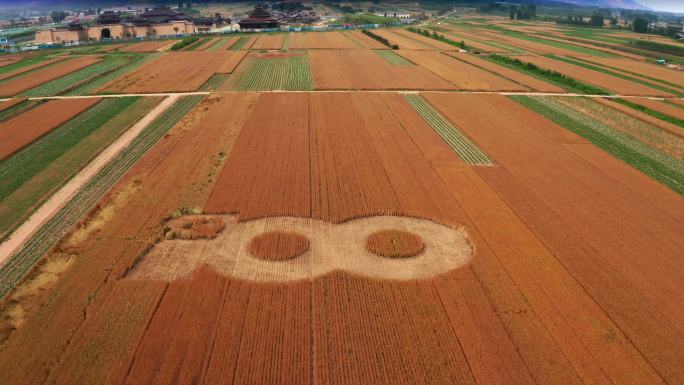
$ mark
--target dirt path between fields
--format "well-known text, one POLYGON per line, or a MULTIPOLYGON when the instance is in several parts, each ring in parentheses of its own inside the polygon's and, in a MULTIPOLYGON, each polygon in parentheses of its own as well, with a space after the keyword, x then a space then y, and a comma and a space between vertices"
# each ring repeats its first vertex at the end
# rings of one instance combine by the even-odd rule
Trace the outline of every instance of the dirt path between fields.
MULTIPOLYGON (((539 92, 491 91, 476 91, 454 90, 432 90, 428 89, 414 90, 310 90, 294 91, 290 90, 258 91, 260 93, 369 93, 425 93, 423 92, 436 93, 483 94, 518 95, 527 96, 555 96, 576 97, 599 98, 647 99, 658 100, 680 100, 684 101, 684 98, 675 96, 655 96, 621 95, 616 94, 608 95, 602 95, 567 93, 539 92)), ((246 91, 234 90, 229 91, 211 92, 210 91, 178 92, 146 93, 133 93, 98 95, 49 96, 26 98, 30 100, 74 99, 91 98, 116 98, 137 96, 142 97, 149 96, 153 97, 164 96, 174 97, 197 95, 222 94, 243 93, 246 91)), ((11 100, 13 98, 0 98, 0 102, 11 100)))
POLYGON ((130 128, 100 154, 89 164, 77 174, 45 203, 0 245, 0 268, 4 265, 35 233, 41 227, 72 199, 84 186, 94 176, 119 153, 124 149, 155 119, 178 100, 179 95, 170 95, 130 128))

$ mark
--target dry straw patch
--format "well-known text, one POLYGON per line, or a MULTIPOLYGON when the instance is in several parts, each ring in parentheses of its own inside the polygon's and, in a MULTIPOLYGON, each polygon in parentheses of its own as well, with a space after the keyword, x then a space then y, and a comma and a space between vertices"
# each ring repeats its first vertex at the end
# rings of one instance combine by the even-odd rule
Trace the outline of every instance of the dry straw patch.
MULTIPOLYGON (((184 240, 180 239, 164 240, 153 247, 128 274, 127 278, 172 280, 188 278, 200 266, 207 265, 222 274, 242 279, 266 282, 291 281, 314 278, 336 270, 340 270, 367 277, 403 280, 427 278, 442 274, 465 265, 472 256, 473 251, 464 228, 454 229, 428 220, 394 216, 379 216, 356 219, 339 224, 334 224, 310 218, 274 217, 238 222, 235 216, 224 215, 225 229, 213 239, 184 240), (372 253, 365 247, 368 237, 383 230, 391 230, 410 233, 421 238, 424 245, 422 252, 412 258, 385 258, 372 253), (297 233, 308 240, 309 248, 299 256, 281 260, 267 260, 256 258, 250 251, 250 245, 261 244, 260 236, 272 237, 273 232, 297 233)), ((282 256, 294 248, 286 243, 278 243, 278 253, 282 256)))

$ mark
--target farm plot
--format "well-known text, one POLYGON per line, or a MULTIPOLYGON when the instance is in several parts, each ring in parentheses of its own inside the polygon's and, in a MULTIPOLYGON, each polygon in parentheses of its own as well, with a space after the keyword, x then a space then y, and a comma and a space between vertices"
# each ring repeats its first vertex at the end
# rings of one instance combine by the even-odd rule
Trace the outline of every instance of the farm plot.
MULTIPOLYGON (((434 39, 412 32, 402 29, 394 29, 390 30, 393 34, 400 35, 408 39, 412 39, 422 43, 428 46, 434 47, 434 49, 444 51, 458 51, 459 48, 441 41, 434 39)), ((400 48, 407 49, 401 46, 400 46, 400 48)))
POLYGON ((355 49, 359 48, 339 32, 335 31, 336 32, 302 32, 290 33, 288 37, 288 48, 293 50, 304 49, 355 49))
POLYGON ((101 61, 101 57, 91 56, 83 56, 52 65, 46 68, 15 79, 10 79, 0 85, 0 96, 12 96, 40 85, 47 82, 57 79, 69 74, 97 63, 101 61))
POLYGON ((107 84, 135 70, 144 64, 157 59, 164 54, 160 53, 153 53, 151 54, 135 54, 128 63, 109 72, 100 76, 97 76, 87 81, 64 93, 66 95, 89 95, 95 93, 107 84))
POLYGON ((245 56, 246 52, 211 51, 198 51, 196 52, 177 52, 167 53, 158 59, 145 64, 133 72, 125 75, 118 79, 111 82, 102 89, 103 92, 116 93, 167 92, 178 92, 197 91, 214 73, 231 73, 245 56))
POLYGON ((640 61, 622 58, 580 58, 584 61, 604 66, 610 69, 639 76, 646 79, 653 79, 681 89, 684 88, 684 75, 679 71, 640 61))
POLYGON ((421 97, 414 94, 405 94, 404 97, 411 105, 442 138, 457 155, 467 163, 475 165, 485 165, 489 166, 493 165, 493 161, 474 143, 459 130, 455 127, 421 97))
MULTIPOLYGON (((651 329, 663 314, 668 321, 682 317, 676 307, 652 317, 643 294, 619 273, 612 285, 592 270, 577 278, 563 266, 570 263, 574 274, 610 260, 629 274, 625 259, 613 257, 624 251, 631 262, 654 246, 657 259, 668 266, 648 266, 647 273, 670 268, 676 275, 674 257, 683 244, 672 227, 677 216, 640 207, 632 188, 611 188, 612 176, 579 161, 564 145, 588 143, 501 95, 436 94, 439 110, 479 144, 506 162, 505 167, 474 167, 464 164, 400 94, 388 93, 262 93, 256 98, 251 95, 229 95, 215 108, 203 103, 186 125, 173 130, 148 153, 77 233, 82 242, 72 247, 70 236, 56 252, 75 252, 75 264, 3 346, 0 369, 8 382, 57 383, 94 382, 168 384, 184 379, 200 383, 385 384, 580 384, 592 381, 630 385, 655 384, 662 380, 651 361, 674 381, 682 374, 677 353, 662 348, 662 336, 681 341, 674 323, 651 329), (238 213, 242 223, 282 215, 322 219, 332 228, 359 218, 402 215, 466 231, 475 256, 464 266, 428 280, 388 280, 389 268, 373 279, 338 271, 307 281, 254 283, 201 268, 187 279, 165 282, 132 278, 129 274, 147 258, 155 238, 161 238, 169 216, 182 225, 190 213, 212 212, 238 213), (562 265, 545 243, 565 242, 567 231, 544 219, 563 209, 562 223, 605 249, 577 249, 587 243, 571 232, 573 248, 562 254, 562 265), (522 195, 508 194, 507 173, 514 175, 513 186, 533 186, 544 199, 526 190, 522 195), (589 213, 573 207, 564 209, 578 194, 593 205, 589 213), (523 211, 552 203, 556 197, 563 201, 537 217, 523 211), (596 214, 602 222, 600 238, 585 229, 596 214), (643 212, 634 213, 611 200, 624 198, 643 212), (633 237, 652 242, 665 238, 667 245, 641 245, 633 237), (481 105, 513 114, 481 114, 481 105), (513 212, 499 194, 515 202, 513 212), (658 235, 643 230, 654 223, 658 235), (627 229, 628 240, 615 235, 627 229), (627 241, 636 251, 619 246, 627 241), (611 303, 619 299, 622 312, 611 303), (543 176, 532 172, 542 166, 543 176)), ((670 190, 655 190, 659 205, 680 210, 670 190)), ((366 247, 343 238, 328 248, 366 247)), ((651 302, 665 309, 676 303, 675 298, 651 302)), ((197 248, 187 258, 200 258, 213 250, 197 248)), ((378 256, 385 264, 398 261, 378 256)))
POLYGON ((130 44, 118 50, 121 52, 137 53, 150 52, 156 52, 163 51, 175 44, 179 40, 159 40, 157 41, 149 41, 140 43, 130 44))
POLYGON ((204 51, 208 50, 216 44, 223 38, 220 37, 216 37, 208 39, 207 39, 202 43, 196 47, 191 49, 193 50, 200 51, 204 51))
POLYGON ((373 33, 386 39, 393 45, 398 45, 400 49, 411 50, 436 50, 438 49, 435 45, 414 39, 413 36, 407 36, 400 34, 395 31, 391 29, 374 29, 373 33))
POLYGON ((519 59, 525 62, 532 63, 542 68, 559 72, 576 79, 614 92, 618 94, 627 95, 654 96, 668 96, 668 93, 638 84, 630 81, 582 67, 540 56, 526 56, 519 59))
POLYGON ((677 131, 671 132, 663 129, 646 121, 634 117, 632 113, 638 111, 630 111, 628 107, 619 105, 613 101, 603 101, 602 99, 574 98, 556 98, 555 100, 573 109, 588 115, 605 125, 613 129, 640 141, 649 146, 664 152, 680 160, 684 160, 684 135, 678 127, 674 127, 677 131), (622 112, 617 107, 623 107, 628 111, 622 112))
MULTIPOLYGON (((663 381, 676 382, 684 377, 678 352, 662 348, 662 341, 682 341, 682 335, 677 326, 682 318, 676 294, 682 278, 667 272, 680 267, 676 256, 680 254, 683 207, 679 195, 562 127, 500 95, 428 94, 427 99, 485 149, 502 167, 478 167, 475 171, 505 203, 516 217, 521 218, 575 280, 595 302, 593 306, 582 305, 573 309, 598 309, 610 318, 611 330, 618 333, 618 338, 634 347, 629 349, 621 343, 607 342, 604 334, 594 334, 591 326, 575 324, 581 319, 567 313, 569 301, 577 301, 582 297, 567 291, 560 302, 553 300, 553 291, 563 287, 552 281, 547 285, 540 281, 545 295, 555 303, 548 312, 561 312, 570 316, 565 320, 573 325, 579 339, 586 341, 586 353, 570 359, 576 369, 579 362, 604 368, 601 378, 612 378, 615 383, 659 383, 663 381), (481 114, 481 109, 510 112, 506 114, 481 114), (639 373, 632 372, 638 365, 639 373)), ((477 214, 471 208, 488 206, 480 192, 471 196, 476 205, 462 204, 477 224, 477 214)), ((550 329, 561 349, 567 350, 569 341, 550 329)), ((454 180, 453 191, 463 197, 464 180, 454 180)), ((578 369, 579 379, 592 379, 592 374, 578 369)), ((535 309, 538 297, 530 294, 526 299, 535 309)), ((535 312, 542 320, 551 314, 539 309, 535 312)), ((513 253, 524 260, 534 253, 513 253)), ((531 265, 528 272, 539 271, 540 265, 531 265)), ((491 230, 479 225, 482 232, 491 230)), ((604 324, 597 320, 593 325, 604 324)))
POLYGON ((243 90, 259 91, 268 90, 308 90, 312 88, 312 80, 308 57, 303 54, 288 54, 286 55, 266 55, 255 57, 249 69, 242 77, 239 82, 238 89, 243 90))
POLYGON ((561 88, 515 70, 501 66, 473 55, 458 53, 453 53, 452 56, 458 60, 460 60, 485 70, 499 75, 509 79, 517 83, 536 91, 554 93, 565 93, 566 91, 561 88))
POLYGON ((684 166, 683 162, 650 147, 626 135, 607 127, 596 120, 582 113, 567 107, 555 101, 551 98, 537 98, 522 96, 511 96, 515 100, 547 117, 562 126, 581 136, 612 155, 622 160, 672 189, 680 194, 684 195, 684 166))
POLYGON ((0 124, 0 160, 6 159, 11 155, 34 141, 68 120, 84 111, 99 101, 98 97, 89 99, 69 100, 68 99, 51 101, 41 105, 6 121, 0 124))
POLYGON ((314 83, 316 89, 349 90, 391 90, 452 89, 455 88, 446 81, 422 67, 411 65, 393 65, 369 50, 313 50, 308 52, 314 83))
POLYGON ((259 50, 279 50, 283 48, 285 40, 285 34, 268 34, 259 36, 255 43, 252 45, 252 49, 259 50))
POLYGON ((105 99, 76 117, 68 121, 14 155, 0 163, 0 240, 8 235, 42 204, 50 195, 70 179, 103 149, 116 139, 123 132, 148 112, 158 102, 157 98, 140 99, 135 97, 105 99))
POLYGON ((14 102, 12 101, 20 100, 21 102, 12 105, 5 108, 0 111, 0 122, 3 122, 28 110, 34 107, 39 104, 44 103, 42 101, 20 99, 12 99, 4 103, 14 102))
POLYGON ((220 41, 208 49, 208 51, 226 50, 228 49, 240 39, 237 37, 223 37, 220 41))
POLYGON ((507 79, 461 61, 455 59, 439 52, 427 52, 408 50, 398 50, 397 53, 410 61, 427 69, 455 85, 457 89, 461 89, 475 91, 526 91, 530 89, 507 79))
POLYGON ((361 48, 364 48, 376 50, 386 50, 390 48, 381 43, 369 37, 361 32, 356 30, 351 31, 346 31, 340 32, 343 36, 347 37, 361 48))
POLYGON ((390 50, 376 50, 375 53, 389 63, 395 65, 411 65, 412 63, 390 50))
POLYGON ((66 56, 61 56, 49 59, 41 58, 30 58, 4 66, 0 68, 0 81, 14 77, 44 67, 48 66, 66 59, 66 56))
POLYGON ((597 101, 602 104, 652 125, 671 134, 681 137, 684 135, 682 128, 684 128, 684 122, 676 119, 661 115, 654 111, 648 110, 647 109, 643 111, 640 110, 641 106, 630 101, 622 99, 614 100, 604 100, 602 99, 597 101), (652 113, 647 115, 647 111, 652 113), (669 119, 670 121, 662 120, 664 119, 669 119))
POLYGON ((240 36, 237 41, 230 45, 228 49, 233 51, 245 49, 246 50, 250 48, 253 44, 256 39, 256 37, 252 36, 240 36))
POLYGON ((0 298, 4 297, 44 254, 58 242, 69 230, 111 187, 136 161, 188 112, 201 100, 204 96, 184 96, 170 108, 165 111, 139 134, 130 145, 121 152, 85 185, 56 215, 49 219, 27 243, 23 245, 17 253, 0 268, 0 298))
POLYGON ((27 100, 23 98, 14 98, 12 99, 11 99, 0 102, 0 113, 1 113, 20 104, 25 102, 27 100))
POLYGON ((88 82, 94 78, 107 75, 107 74, 120 68, 131 62, 134 59, 130 56, 116 55, 118 56, 107 56, 100 62, 92 65, 36 87, 26 91, 21 94, 23 96, 33 97, 38 96, 50 96, 57 95, 78 87, 88 82))
POLYGON ((667 116, 669 116, 677 119, 684 120, 684 109, 666 101, 661 101, 649 99, 640 99, 638 100, 629 100, 632 102, 667 116))

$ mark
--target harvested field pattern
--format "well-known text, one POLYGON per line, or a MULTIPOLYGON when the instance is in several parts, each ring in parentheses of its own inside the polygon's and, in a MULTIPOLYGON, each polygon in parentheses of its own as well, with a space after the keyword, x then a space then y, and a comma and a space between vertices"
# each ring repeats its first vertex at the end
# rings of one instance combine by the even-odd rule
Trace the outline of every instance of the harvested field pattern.
POLYGON ((206 264, 222 274, 255 281, 294 281, 306 278, 311 279, 335 270, 341 270, 364 276, 404 280, 429 277, 442 274, 466 264, 471 257, 473 252, 464 229, 454 229, 429 221, 404 217, 384 216, 355 219, 338 225, 310 219, 286 217, 273 217, 238 223, 235 217, 225 216, 221 220, 227 225, 215 238, 191 240, 176 239, 166 240, 156 245, 128 275, 133 279, 155 279, 172 280, 190 277, 193 271, 206 264), (407 237, 397 237, 395 232, 388 237, 382 232, 387 230, 407 232, 414 235, 407 237), (370 237, 371 247, 367 249, 367 241, 370 237), (402 245, 396 244, 396 240, 403 240, 402 245), (227 254, 221 250, 235 250, 227 254), (395 242, 390 246, 385 244, 395 242))
POLYGON ((58 126, 87 109, 99 101, 96 97, 91 99, 73 100, 56 100, 48 102, 40 106, 15 117, 0 124, 0 162, 58 126))
POLYGON ((249 69, 242 77, 239 84, 238 89, 243 90, 257 91, 272 90, 308 90, 312 89, 312 82, 311 71, 307 55, 296 55, 255 57, 249 69))
POLYGON ((167 53, 158 59, 145 64, 133 72, 125 75, 104 87, 103 91, 110 93, 170 92, 184 92, 197 90, 216 73, 231 73, 247 53, 243 52, 215 51, 198 51, 196 52, 175 52, 167 53))
POLYGON ((81 56, 76 58, 64 61, 47 67, 32 73, 15 78, 10 79, 2 83, 0 89, 0 96, 12 96, 40 85, 47 82, 60 78, 73 72, 87 67, 101 61, 101 58, 93 56, 81 56))
POLYGON ((325 90, 367 90, 372 89, 387 90, 454 89, 451 84, 424 68, 414 65, 393 65, 369 50, 317 50, 308 52, 315 88, 325 90))
POLYGON ((536 98, 524 96, 512 96, 511 98, 540 113, 562 126, 576 133, 612 155, 620 159, 662 183, 680 194, 684 196, 684 162, 669 156, 604 125, 588 116, 565 106, 550 98, 536 98))
POLYGON ((0 267, 0 298, 4 297, 14 286, 31 268, 42 255, 56 244, 70 229, 111 187, 140 157, 201 100, 204 96, 187 96, 181 98, 171 107, 149 125, 144 130, 130 145, 120 153, 93 178, 53 217, 49 219, 31 239, 8 261, 0 267))
POLYGON ((387 50, 390 48, 383 44, 371 38, 359 31, 353 30, 351 31, 347 31, 341 32, 344 36, 349 38, 354 44, 359 46, 359 48, 364 48, 376 50, 387 50))
POLYGON ((455 127, 421 97, 414 94, 405 94, 404 97, 411 105, 440 136, 459 157, 466 162, 475 165, 484 165, 489 166, 493 165, 493 161, 474 143, 459 130, 455 127))

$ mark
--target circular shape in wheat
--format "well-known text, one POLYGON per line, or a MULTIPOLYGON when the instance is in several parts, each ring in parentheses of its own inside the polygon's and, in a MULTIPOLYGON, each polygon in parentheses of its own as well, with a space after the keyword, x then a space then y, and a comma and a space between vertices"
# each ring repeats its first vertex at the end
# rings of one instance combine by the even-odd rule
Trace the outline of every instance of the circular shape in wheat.
POLYGON ((308 238, 296 232, 276 231, 269 231, 252 238, 247 247, 250 254, 258 259, 270 261, 282 261, 292 259, 301 255, 309 250, 310 242, 308 238))
POLYGON ((368 236, 366 243, 366 249, 370 252, 381 257, 392 258, 405 258, 414 257, 420 254, 425 249, 425 244, 420 236, 406 231, 393 229, 388 229, 375 232, 368 236))

